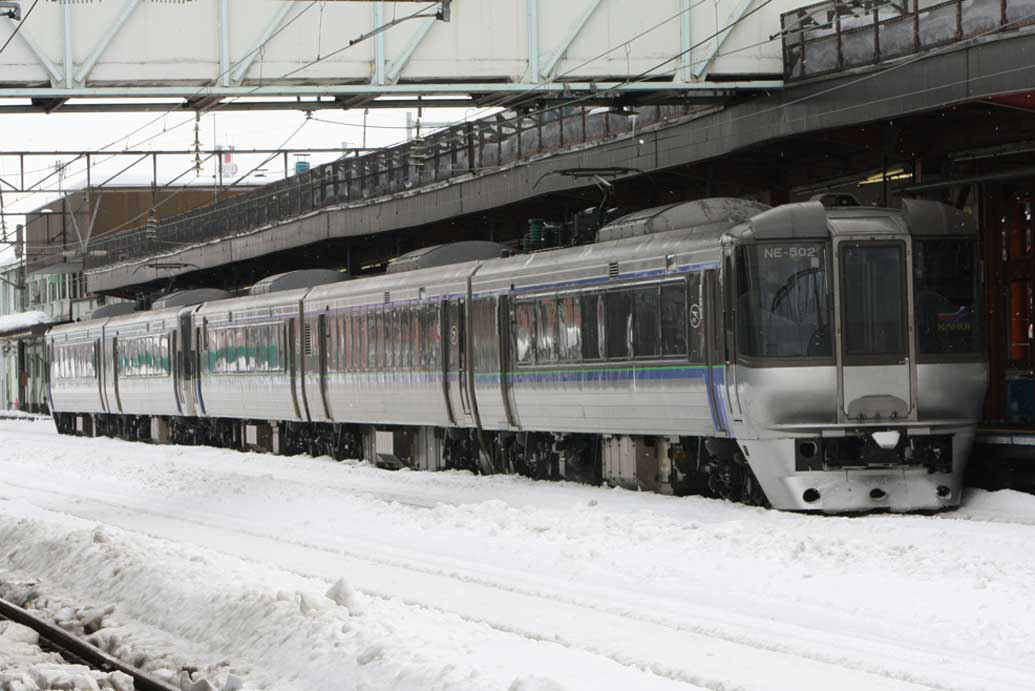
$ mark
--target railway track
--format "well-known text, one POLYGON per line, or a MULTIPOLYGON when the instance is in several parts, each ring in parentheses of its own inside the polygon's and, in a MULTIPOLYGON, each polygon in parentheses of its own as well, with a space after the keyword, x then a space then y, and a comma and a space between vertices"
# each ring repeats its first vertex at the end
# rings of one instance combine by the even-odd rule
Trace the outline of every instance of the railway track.
POLYGON ((117 671, 132 677, 135 691, 180 691, 178 687, 172 686, 136 668, 126 664, 87 642, 73 635, 56 625, 40 618, 26 610, 4 599, 0 599, 0 617, 33 629, 38 633, 44 648, 58 652, 68 661, 82 664, 93 669, 108 673, 117 671))

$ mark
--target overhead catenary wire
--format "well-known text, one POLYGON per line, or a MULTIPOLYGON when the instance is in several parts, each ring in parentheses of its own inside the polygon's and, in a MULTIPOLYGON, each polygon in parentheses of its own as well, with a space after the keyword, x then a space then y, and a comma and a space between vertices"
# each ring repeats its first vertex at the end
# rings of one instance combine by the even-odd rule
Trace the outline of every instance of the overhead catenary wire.
POLYGON ((4 51, 13 40, 32 13, 39 1, 40 0, 34 0, 33 4, 31 5, 29 9, 15 28, 12 33, 0 48, 0 53, 1 55, 4 51))

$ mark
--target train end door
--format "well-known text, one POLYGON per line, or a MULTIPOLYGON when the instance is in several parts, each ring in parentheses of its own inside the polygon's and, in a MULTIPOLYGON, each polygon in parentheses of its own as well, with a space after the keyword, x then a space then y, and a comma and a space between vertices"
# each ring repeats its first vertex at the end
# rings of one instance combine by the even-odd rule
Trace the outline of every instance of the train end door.
POLYGON ((835 239, 836 290, 840 293, 835 302, 840 335, 838 352, 842 420, 890 420, 915 418, 913 395, 916 374, 912 338, 912 294, 910 244, 907 237, 888 236, 880 239, 843 237, 835 239))

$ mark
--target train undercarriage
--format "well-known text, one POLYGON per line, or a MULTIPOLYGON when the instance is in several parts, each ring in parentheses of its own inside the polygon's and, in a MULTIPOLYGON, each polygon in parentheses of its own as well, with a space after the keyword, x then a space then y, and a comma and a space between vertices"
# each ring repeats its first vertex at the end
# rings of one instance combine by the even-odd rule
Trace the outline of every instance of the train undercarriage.
POLYGON ((554 481, 561 480, 678 495, 704 495, 752 505, 768 506, 766 497, 735 440, 697 437, 663 437, 533 432, 487 431, 459 428, 380 426, 340 423, 316 423, 98 414, 54 413, 55 423, 60 434, 108 437, 134 441, 223 448, 287 455, 328 456, 336 460, 361 459, 387 469, 466 470, 480 474, 515 474, 539 480, 554 481))

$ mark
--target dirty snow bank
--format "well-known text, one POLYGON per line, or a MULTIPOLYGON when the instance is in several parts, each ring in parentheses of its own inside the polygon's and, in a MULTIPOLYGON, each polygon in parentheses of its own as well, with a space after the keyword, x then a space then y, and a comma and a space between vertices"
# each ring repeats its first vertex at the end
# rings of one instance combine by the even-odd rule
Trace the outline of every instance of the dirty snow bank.
POLYGON ((268 688, 285 689, 353 689, 357 654, 366 652, 350 621, 359 613, 358 599, 343 580, 325 595, 303 579, 286 577, 278 589, 255 588, 248 565, 191 550, 126 534, 115 529, 84 526, 70 519, 59 523, 0 518, 0 545, 15 546, 0 553, 7 570, 0 572, 0 580, 8 584, 4 591, 122 660, 189 691, 268 688), (27 575, 46 574, 46 582, 25 588, 27 575), (64 604, 73 601, 99 603, 77 609, 64 604), (298 678, 299 685, 281 685, 284 676, 298 678), (146 620, 161 621, 161 629, 148 625, 146 620))
POLYGON ((45 652, 39 647, 39 635, 32 629, 10 621, 0 621, 0 691, 48 691, 52 690, 69 691, 133 691, 134 685, 130 677, 120 672, 106 673, 89 669, 85 666, 66 663, 58 653, 45 652))

